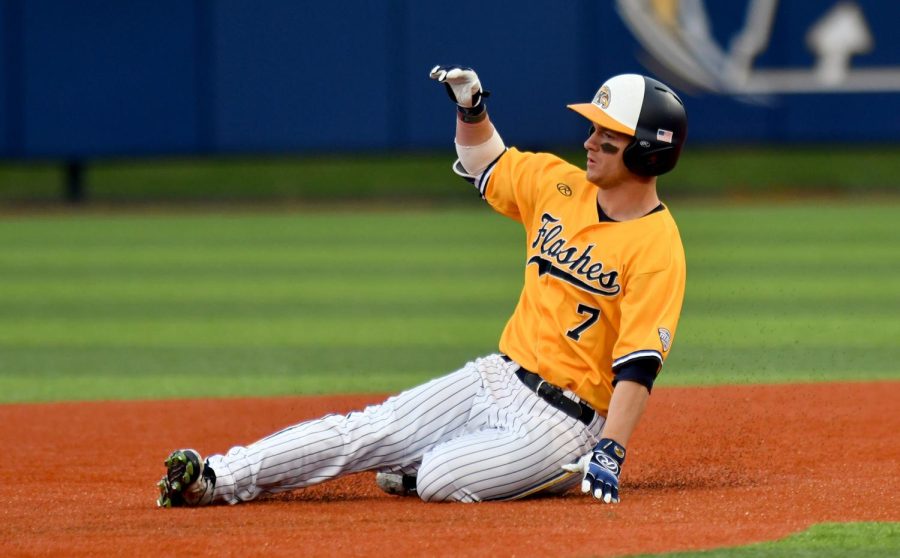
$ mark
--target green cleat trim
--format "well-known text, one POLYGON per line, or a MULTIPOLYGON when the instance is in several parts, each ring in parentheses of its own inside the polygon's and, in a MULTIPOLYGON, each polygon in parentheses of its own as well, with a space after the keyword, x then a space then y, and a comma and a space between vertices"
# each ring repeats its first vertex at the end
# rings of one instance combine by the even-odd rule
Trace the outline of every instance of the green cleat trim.
POLYGON ((191 477, 194 473, 194 467, 193 462, 188 461, 185 468, 185 472, 182 478, 183 482, 188 483, 191 479, 191 477))
POLYGON ((176 464, 182 464, 187 461, 186 457, 184 453, 180 451, 173 452, 166 460, 165 464, 167 468, 169 468, 176 464))
POLYGON ((167 470, 166 474, 158 484, 160 495, 157 500, 157 506, 167 508, 194 505, 198 505, 193 503, 187 503, 184 498, 184 493, 194 482, 200 482, 204 466, 198 461, 199 455, 195 456, 195 451, 175 450, 164 461, 167 470))
POLYGON ((157 500, 157 507, 171 507, 171 501, 167 494, 168 490, 168 484, 165 478, 160 480, 157 485, 160 491, 160 495, 157 500))

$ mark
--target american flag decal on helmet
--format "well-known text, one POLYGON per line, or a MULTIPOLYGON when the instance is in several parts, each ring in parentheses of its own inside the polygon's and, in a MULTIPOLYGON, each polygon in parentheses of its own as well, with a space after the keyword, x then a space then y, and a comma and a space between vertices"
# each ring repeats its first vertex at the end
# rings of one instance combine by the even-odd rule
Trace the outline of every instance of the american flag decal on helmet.
POLYGON ((671 342, 671 334, 668 329, 664 328, 658 328, 658 333, 662 344, 663 352, 667 352, 669 350, 671 342))
POLYGON ((673 132, 668 130, 658 129, 657 136, 657 141, 660 141, 668 143, 672 143, 673 139, 673 132))

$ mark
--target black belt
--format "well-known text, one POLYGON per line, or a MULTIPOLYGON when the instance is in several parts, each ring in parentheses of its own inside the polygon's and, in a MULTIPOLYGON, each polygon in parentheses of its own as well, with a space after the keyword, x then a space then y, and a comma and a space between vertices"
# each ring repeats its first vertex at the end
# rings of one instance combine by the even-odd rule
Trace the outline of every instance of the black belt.
MULTIPOLYGON (((520 367, 516 372, 516 376, 532 391, 542 399, 567 415, 589 425, 595 416, 595 410, 583 402, 577 402, 564 395, 563 389, 545 381, 537 374, 520 367)), ((503 359, 509 362, 513 361, 503 354, 503 359)))

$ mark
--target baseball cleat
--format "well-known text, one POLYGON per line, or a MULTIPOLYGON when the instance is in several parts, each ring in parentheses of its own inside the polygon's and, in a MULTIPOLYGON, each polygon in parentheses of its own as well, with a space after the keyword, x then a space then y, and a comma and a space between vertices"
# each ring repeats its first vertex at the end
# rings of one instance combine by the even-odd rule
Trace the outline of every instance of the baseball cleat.
POLYGON ((204 464, 200 455, 197 451, 191 449, 175 450, 164 462, 168 472, 157 484, 160 494, 157 503, 158 507, 174 507, 206 505, 212 501, 216 478, 213 470, 204 464))
POLYGON ((416 481, 416 477, 399 473, 383 472, 376 472, 376 484, 382 491, 388 494, 400 496, 413 496, 417 494, 416 481))

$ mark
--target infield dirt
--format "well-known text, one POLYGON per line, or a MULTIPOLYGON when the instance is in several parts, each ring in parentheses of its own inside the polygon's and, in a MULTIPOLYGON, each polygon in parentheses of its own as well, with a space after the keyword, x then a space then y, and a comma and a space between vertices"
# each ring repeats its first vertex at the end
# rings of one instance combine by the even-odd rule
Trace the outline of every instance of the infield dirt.
POLYGON ((376 489, 370 472, 246 504, 198 509, 156 509, 156 482, 164 472, 162 461, 171 449, 193 446, 205 454, 226 451, 230 445, 247 443, 290 424, 330 412, 344 412, 380 401, 381 396, 319 397, 0 405, 0 435, 5 453, 0 464, 0 555, 202 555, 385 556, 607 556, 729 546, 779 538, 824 521, 900 521, 900 382, 874 382, 702 388, 655 389, 648 413, 631 443, 623 474, 623 503, 605 507, 574 491, 561 497, 507 503, 463 504, 426 504, 416 499, 385 496, 376 489))

